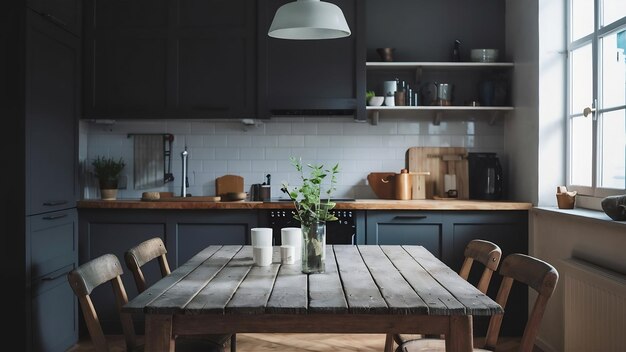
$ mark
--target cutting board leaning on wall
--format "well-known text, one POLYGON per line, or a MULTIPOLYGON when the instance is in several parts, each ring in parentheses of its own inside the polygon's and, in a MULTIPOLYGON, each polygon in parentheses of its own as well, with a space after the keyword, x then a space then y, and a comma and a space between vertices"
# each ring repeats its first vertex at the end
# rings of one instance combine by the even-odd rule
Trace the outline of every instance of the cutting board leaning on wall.
MULTIPOLYGON (((446 174, 455 175, 456 179, 457 199, 469 199, 468 164, 466 148, 460 147, 412 147, 407 150, 406 159, 409 172, 430 172, 430 175, 426 176, 426 199, 438 199, 443 198, 450 199, 444 190, 444 179, 446 174)), ((414 187, 417 182, 413 182, 414 187)))

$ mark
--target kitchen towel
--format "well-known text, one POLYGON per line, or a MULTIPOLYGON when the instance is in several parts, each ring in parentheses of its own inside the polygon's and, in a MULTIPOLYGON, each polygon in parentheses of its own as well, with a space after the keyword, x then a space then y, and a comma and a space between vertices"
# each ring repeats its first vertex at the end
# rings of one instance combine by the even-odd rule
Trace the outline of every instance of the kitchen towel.
POLYGON ((161 187, 164 183, 165 164, 164 163, 164 136, 161 134, 134 134, 134 189, 146 189, 150 188, 161 187))

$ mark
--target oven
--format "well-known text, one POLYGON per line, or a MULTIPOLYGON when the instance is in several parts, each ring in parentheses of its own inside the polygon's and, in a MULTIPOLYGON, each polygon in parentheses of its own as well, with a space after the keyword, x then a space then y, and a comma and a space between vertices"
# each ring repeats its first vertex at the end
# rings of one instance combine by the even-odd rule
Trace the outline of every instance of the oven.
MULTIPOLYGON (((336 216, 339 220, 326 222, 326 244, 356 244, 356 224, 354 211, 350 210, 332 210, 331 213, 336 216)), ((300 222, 294 219, 293 209, 274 209, 268 211, 267 216, 268 227, 273 228, 274 244, 281 245, 281 229, 285 227, 300 227, 300 222)))

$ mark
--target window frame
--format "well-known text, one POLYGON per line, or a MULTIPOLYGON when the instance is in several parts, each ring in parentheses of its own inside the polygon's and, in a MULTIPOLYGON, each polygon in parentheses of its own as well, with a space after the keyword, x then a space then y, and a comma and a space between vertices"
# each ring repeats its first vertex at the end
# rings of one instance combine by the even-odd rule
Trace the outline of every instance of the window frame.
POLYGON ((566 182, 568 189, 577 191, 580 195, 595 198, 602 198, 613 195, 626 194, 626 188, 622 189, 598 187, 601 172, 599 168, 601 139, 599 134, 602 120, 599 116, 604 113, 619 110, 624 110, 626 115, 626 105, 603 108, 599 94, 601 79, 601 59, 599 55, 601 39, 618 31, 626 30, 626 16, 606 26, 601 25, 602 7, 602 0, 594 0, 594 19, 593 32, 573 41, 572 36, 572 27, 573 9, 572 2, 577 0, 567 0, 567 31, 566 47, 567 53, 567 77, 566 87, 567 91, 566 124, 567 128, 566 147, 566 182), (591 104, 592 112, 587 118, 592 118, 592 173, 591 186, 585 186, 572 184, 572 150, 574 142, 572 136, 572 122, 575 118, 584 116, 583 111, 572 111, 572 69, 573 51, 589 44, 592 48, 592 100, 591 104))

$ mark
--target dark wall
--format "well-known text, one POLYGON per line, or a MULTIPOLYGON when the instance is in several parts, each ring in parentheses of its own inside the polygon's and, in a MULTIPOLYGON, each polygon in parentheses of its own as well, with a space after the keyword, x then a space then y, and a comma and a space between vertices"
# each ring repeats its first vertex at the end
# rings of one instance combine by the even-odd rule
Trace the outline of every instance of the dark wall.
POLYGON ((500 58, 504 60, 505 38, 505 2, 501 0, 367 0, 366 14, 367 32, 367 61, 381 61, 375 48, 386 47, 395 47, 394 61, 450 61, 454 40, 458 38, 461 42, 461 61, 469 61, 469 51, 473 48, 493 48, 500 49, 500 58))

